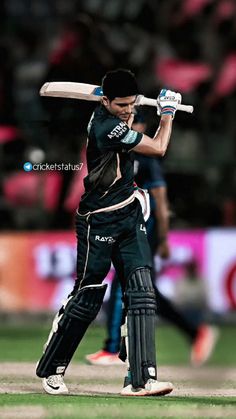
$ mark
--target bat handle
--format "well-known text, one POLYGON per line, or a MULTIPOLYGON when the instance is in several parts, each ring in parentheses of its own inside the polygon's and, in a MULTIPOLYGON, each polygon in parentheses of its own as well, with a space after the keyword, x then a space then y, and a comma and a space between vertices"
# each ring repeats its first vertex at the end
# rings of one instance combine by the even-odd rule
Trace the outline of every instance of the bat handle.
POLYGON ((177 110, 183 111, 189 113, 193 113, 194 107, 191 105, 178 104, 177 106, 177 110))
MULTIPOLYGON (((136 103, 137 106, 144 105, 150 106, 154 106, 157 107, 157 103, 156 99, 147 98, 141 95, 140 94, 137 98, 136 103)), ((177 110, 184 111, 190 113, 192 113, 194 109, 192 105, 177 104, 177 110)))

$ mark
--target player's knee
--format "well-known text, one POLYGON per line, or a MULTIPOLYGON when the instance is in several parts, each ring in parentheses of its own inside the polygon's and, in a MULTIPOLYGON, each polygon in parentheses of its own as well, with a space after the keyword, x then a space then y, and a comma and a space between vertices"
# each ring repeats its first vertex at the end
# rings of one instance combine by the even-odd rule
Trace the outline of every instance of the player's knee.
POLYGON ((103 284, 92 284, 94 285, 89 285, 82 288, 76 291, 73 296, 69 297, 68 301, 64 307, 64 314, 72 319, 78 320, 89 323, 96 317, 97 313, 101 306, 106 288, 107 286, 103 284), (101 292, 98 291, 101 290, 101 292))
POLYGON ((145 267, 137 269, 130 274, 127 280, 125 295, 125 300, 126 306, 128 310, 142 309, 147 309, 156 310, 156 300, 155 293, 152 282, 150 269, 145 267))

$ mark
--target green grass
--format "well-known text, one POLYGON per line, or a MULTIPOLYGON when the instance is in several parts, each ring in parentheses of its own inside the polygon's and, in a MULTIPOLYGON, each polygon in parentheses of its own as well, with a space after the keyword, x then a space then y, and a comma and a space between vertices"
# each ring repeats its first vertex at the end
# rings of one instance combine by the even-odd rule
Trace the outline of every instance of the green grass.
MULTIPOLYGON (((47 338, 48 333, 51 326, 48 323, 45 327, 37 324, 33 326, 6 326, 4 325, 0 327, 0 362, 7 361, 36 361, 40 356, 42 352, 42 348, 47 338)), ((158 364, 163 365, 167 364, 172 365, 182 365, 188 363, 189 355, 189 345, 185 338, 175 328, 168 326, 157 326, 156 340, 158 364)), ((232 326, 224 327, 220 328, 220 337, 213 355, 208 365, 217 365, 228 366, 236 364, 236 353, 234 349, 236 342, 236 328, 232 326)), ((87 333, 75 355, 74 360, 84 363, 84 358, 85 354, 94 352, 102 347, 103 341, 105 336, 105 332, 104 328, 97 326, 91 326, 87 333)))
MULTIPOLYGON (((102 394, 94 396, 78 395, 61 396, 57 397, 44 394, 38 391, 38 381, 35 376, 29 380, 35 390, 28 394, 3 394, 2 389, 0 396, 0 418, 6 417, 14 419, 20 417, 24 419, 34 417, 51 419, 78 418, 85 419, 140 418, 155 419, 170 418, 177 419, 194 417, 207 419, 227 417, 236 419, 236 389, 234 397, 191 397, 173 396, 161 398, 123 398, 119 396, 102 394)), ((35 362, 41 355, 43 345, 47 337, 50 326, 48 323, 42 326, 38 324, 27 326, 4 325, 0 327, 0 362, 35 362)), ((189 366, 189 344, 177 330, 169 326, 159 325, 156 330, 158 365, 176 365, 189 366)), ((236 340, 236 328, 232 326, 220 327, 220 336, 214 353, 208 365, 214 367, 228 367, 230 371, 236 364, 235 346, 236 340)), ((85 354, 93 352, 101 348, 105 333, 105 328, 94 326, 88 330, 87 334, 75 355, 74 361, 84 363, 85 354)), ((20 384, 21 377, 17 376, 15 382, 13 376, 8 376, 0 384, 0 390, 5 385, 11 386, 15 384, 20 384)), ((236 388, 236 382, 227 382, 227 388, 236 388)), ((176 384, 180 388, 184 383, 180 378, 176 384)), ((206 387, 207 383, 200 383, 199 388, 206 387)), ((190 378, 187 385, 194 385, 190 378)), ((89 387, 88 380, 82 386, 89 387)), ((105 381, 105 385, 109 386, 109 381, 105 381)), ((94 384, 95 376, 90 385, 94 384)))
POLYGON ((104 396, 66 396, 56 397, 45 395, 3 395, 0 399, 0 406, 3 407, 11 406, 13 413, 15 405, 19 413, 21 406, 25 409, 25 412, 33 407, 44 408, 45 418, 53 419, 74 418, 92 419, 96 418, 100 419, 123 418, 147 418, 152 419, 156 418, 163 419, 167 417, 178 419, 183 417, 187 418, 194 417, 209 419, 215 417, 226 417, 235 418, 236 399, 224 397, 215 398, 191 397, 187 398, 183 397, 155 398, 122 398, 118 396, 102 397, 104 396))

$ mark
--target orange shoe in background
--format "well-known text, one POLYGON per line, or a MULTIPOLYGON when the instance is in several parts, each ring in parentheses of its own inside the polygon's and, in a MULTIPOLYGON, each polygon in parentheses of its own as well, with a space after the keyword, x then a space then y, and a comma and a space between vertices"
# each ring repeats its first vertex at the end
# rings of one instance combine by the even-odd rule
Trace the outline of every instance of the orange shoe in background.
POLYGON ((122 365, 124 364, 120 359, 118 356, 120 354, 116 353, 112 353, 104 350, 101 350, 97 352, 92 354, 86 355, 86 357, 85 357, 88 363, 94 365, 101 365, 105 366, 114 365, 122 365))
POLYGON ((214 349, 219 336, 219 332, 217 328, 211 326, 203 325, 198 328, 198 332, 196 338, 193 343, 191 351, 191 364, 196 367, 199 366, 203 365, 210 357, 214 349))

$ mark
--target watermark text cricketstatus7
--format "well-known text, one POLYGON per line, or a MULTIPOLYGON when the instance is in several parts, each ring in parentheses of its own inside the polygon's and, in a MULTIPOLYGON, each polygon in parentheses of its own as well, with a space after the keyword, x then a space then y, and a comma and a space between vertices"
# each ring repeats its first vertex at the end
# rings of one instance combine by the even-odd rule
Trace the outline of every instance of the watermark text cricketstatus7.
POLYGON ((79 171, 83 168, 83 163, 72 164, 70 163, 36 163, 32 164, 31 162, 24 162, 23 167, 24 171, 29 172, 33 170, 34 171, 79 171))

